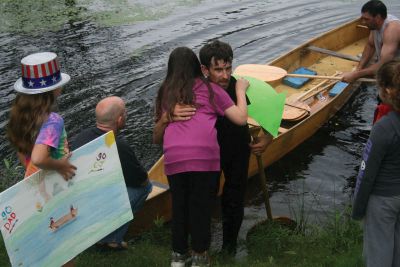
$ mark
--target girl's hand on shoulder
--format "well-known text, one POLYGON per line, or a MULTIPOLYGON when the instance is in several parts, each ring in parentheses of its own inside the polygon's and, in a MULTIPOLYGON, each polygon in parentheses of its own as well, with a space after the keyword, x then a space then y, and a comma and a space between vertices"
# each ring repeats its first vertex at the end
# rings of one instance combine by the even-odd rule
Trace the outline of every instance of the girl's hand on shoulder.
POLYGON ((236 85, 236 91, 243 91, 245 93, 249 86, 249 81, 245 79, 242 77, 241 77, 237 80, 236 85))

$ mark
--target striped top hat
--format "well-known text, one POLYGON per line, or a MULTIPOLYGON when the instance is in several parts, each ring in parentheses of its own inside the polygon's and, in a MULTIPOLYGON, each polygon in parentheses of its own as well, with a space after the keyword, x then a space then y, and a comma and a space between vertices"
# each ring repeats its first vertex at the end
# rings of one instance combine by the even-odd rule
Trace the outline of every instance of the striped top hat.
POLYGON ((58 58, 56 54, 51 52, 44 52, 32 54, 23 58, 21 62, 22 77, 17 80, 14 85, 15 90, 21 93, 28 94, 37 94, 42 93, 56 89, 64 85, 69 82, 70 78, 69 74, 61 73, 60 68, 60 64, 58 58))

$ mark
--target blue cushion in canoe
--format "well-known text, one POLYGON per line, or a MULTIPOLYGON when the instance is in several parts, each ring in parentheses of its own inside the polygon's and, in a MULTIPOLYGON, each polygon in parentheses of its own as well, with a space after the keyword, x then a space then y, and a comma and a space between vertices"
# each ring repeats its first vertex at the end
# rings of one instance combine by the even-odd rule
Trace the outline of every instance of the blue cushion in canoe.
MULTIPOLYGON (((291 87, 295 88, 299 88, 303 86, 304 84, 310 80, 310 78, 294 77, 286 77, 283 79, 283 83, 291 87)), ((316 75, 317 73, 315 71, 308 69, 304 67, 301 67, 292 72, 293 74, 297 74, 316 75)))
POLYGON ((340 94, 343 90, 348 84, 349 83, 343 82, 338 82, 338 84, 337 82, 329 92, 329 96, 333 97, 337 95, 338 94, 340 94))

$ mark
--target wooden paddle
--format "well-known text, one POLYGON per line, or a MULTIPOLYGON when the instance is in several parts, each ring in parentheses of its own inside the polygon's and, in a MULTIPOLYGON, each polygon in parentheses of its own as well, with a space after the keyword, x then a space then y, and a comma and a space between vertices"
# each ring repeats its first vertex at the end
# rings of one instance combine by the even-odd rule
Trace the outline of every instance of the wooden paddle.
MULTIPOLYGON (((331 80, 324 80, 303 93, 297 93, 292 95, 288 97, 286 103, 290 103, 289 104, 301 102, 309 98, 310 97, 306 97, 311 93, 320 88, 330 81, 331 80)), ((334 75, 332 76, 337 76, 341 74, 341 72, 336 71, 334 75)))
POLYGON ((292 104, 286 102, 284 108, 282 116, 282 120, 293 121, 295 121, 305 117, 309 115, 311 110, 309 106, 306 104, 302 102, 296 102, 292 104))
POLYGON ((307 49, 313 51, 321 53, 330 55, 336 57, 353 61, 357 62, 361 61, 359 60, 361 59, 355 56, 348 55, 340 53, 330 50, 314 46, 308 46, 307 49))
POLYGON ((336 84, 336 82, 332 82, 328 84, 315 91, 311 94, 304 97, 302 97, 302 101, 304 101, 324 91, 328 89, 336 84))
MULTIPOLYGON (((286 99, 285 106, 283 114, 282 119, 286 121, 298 121, 310 115, 311 109, 304 101, 321 92, 327 89, 336 83, 336 81, 331 82, 326 85, 330 80, 325 80, 312 87, 307 91, 303 93, 298 93, 292 95, 286 99), (298 110, 291 108, 288 107, 294 107, 298 110)), ((333 76, 337 76, 341 74, 340 72, 336 72, 333 76)))
MULTIPOLYGON (((269 194, 267 186, 267 179, 266 179, 264 167, 262 159, 260 155, 256 155, 258 167, 259 176, 260 180, 260 185, 262 190, 267 216, 267 221, 271 222, 272 221, 277 222, 292 229, 296 228, 296 222, 290 218, 285 216, 273 217, 271 207, 269 200, 269 194)), ((252 136, 253 142, 257 142, 259 132, 260 132, 261 128, 257 122, 253 119, 249 117, 248 119, 248 123, 250 127, 249 130, 250 135, 252 136)))
MULTIPOLYGON (((271 208, 269 200, 269 194, 267 186, 267 182, 265 174, 264 167, 261 156, 260 155, 256 155, 257 162, 260 181, 260 185, 262 190, 265 206, 268 220, 273 220, 271 208)), ((259 131, 260 133, 261 127, 257 126, 252 126, 254 127, 249 128, 249 131, 251 136, 253 140, 253 142, 257 142, 259 131)))
MULTIPOLYGON (((257 64, 245 64, 237 67, 234 72, 235 75, 244 76, 248 76, 253 77, 266 82, 273 82, 281 79, 287 76, 291 77, 310 78, 320 79, 341 80, 341 77, 333 76, 310 75, 300 74, 288 74, 287 71, 281 68, 273 66, 257 64)), ((361 78, 356 81, 367 82, 376 82, 376 79, 361 78)))

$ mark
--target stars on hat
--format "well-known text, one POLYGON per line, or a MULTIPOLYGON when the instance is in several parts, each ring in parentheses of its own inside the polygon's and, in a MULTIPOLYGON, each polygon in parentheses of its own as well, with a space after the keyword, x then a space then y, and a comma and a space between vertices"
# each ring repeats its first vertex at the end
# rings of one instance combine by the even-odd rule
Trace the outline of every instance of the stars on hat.
POLYGON ((26 89, 40 89, 49 88, 50 91, 56 84, 58 84, 62 79, 61 74, 62 73, 58 72, 44 77, 34 78, 22 77, 22 86, 26 89))

